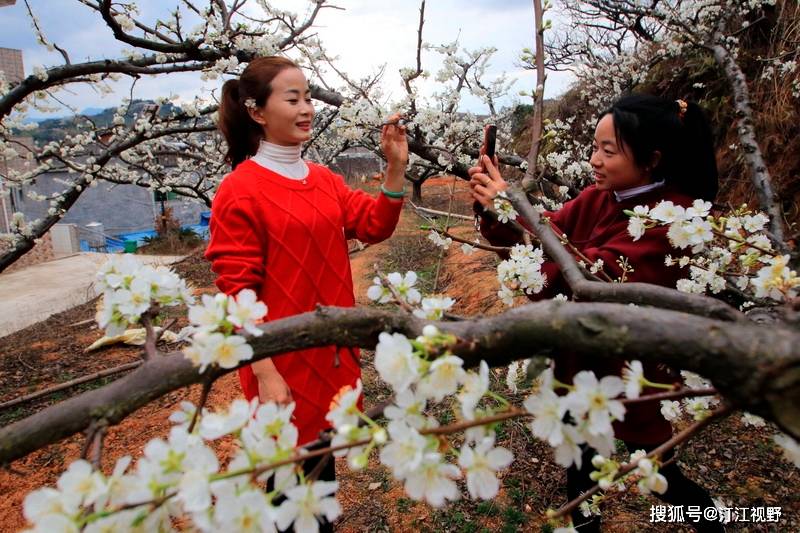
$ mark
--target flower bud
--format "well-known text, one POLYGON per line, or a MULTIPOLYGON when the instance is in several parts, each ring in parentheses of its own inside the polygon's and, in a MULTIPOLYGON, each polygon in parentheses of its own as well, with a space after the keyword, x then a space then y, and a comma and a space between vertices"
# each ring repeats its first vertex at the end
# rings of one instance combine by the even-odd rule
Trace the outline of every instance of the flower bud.
POLYGON ((373 439, 376 444, 381 445, 385 444, 388 438, 386 430, 381 427, 373 432, 373 439))
POLYGON ((431 338, 436 336, 440 333, 437 327, 431 324, 429 324, 424 327, 422 332, 424 337, 431 338))

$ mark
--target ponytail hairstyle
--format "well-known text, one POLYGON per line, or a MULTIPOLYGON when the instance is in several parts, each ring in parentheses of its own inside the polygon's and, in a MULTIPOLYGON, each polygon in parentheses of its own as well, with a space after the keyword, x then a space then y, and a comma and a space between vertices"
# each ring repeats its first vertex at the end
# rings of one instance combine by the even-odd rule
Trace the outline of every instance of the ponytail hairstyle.
POLYGON ((653 181, 664 180, 666 184, 689 196, 713 202, 718 190, 718 174, 711 128, 702 110, 697 104, 646 95, 630 95, 621 98, 599 116, 612 115, 616 137, 621 150, 629 149, 637 166, 651 169, 653 181), (660 157, 654 165, 654 154, 658 150, 660 157))
POLYGON ((277 56, 257 57, 247 65, 239 78, 226 81, 222 88, 222 95, 218 113, 218 127, 225 139, 228 147, 225 159, 234 170, 240 163, 256 153, 263 136, 263 127, 250 117, 246 104, 250 100, 258 107, 265 105, 271 93, 271 81, 282 71, 289 68, 300 68, 289 59, 277 56))

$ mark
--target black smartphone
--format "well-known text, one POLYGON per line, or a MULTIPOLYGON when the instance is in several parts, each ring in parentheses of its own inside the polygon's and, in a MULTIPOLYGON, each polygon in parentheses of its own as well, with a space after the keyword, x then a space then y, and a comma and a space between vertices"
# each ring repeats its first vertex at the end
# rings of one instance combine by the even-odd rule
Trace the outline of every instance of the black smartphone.
POLYGON ((485 127, 484 134, 484 141, 485 153, 492 161, 496 151, 496 138, 497 128, 495 124, 490 124, 485 127))

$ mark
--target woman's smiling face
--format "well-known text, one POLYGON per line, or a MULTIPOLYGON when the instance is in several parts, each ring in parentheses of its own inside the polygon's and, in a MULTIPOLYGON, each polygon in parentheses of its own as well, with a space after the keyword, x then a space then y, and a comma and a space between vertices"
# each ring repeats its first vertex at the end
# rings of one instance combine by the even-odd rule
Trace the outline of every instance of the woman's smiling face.
POLYGON ((623 190, 651 183, 650 173, 637 165, 633 158, 632 150, 617 139, 614 127, 613 116, 609 113, 602 117, 596 127, 590 162, 594 172, 594 178, 597 189, 602 190, 623 190))
POLYGON ((313 118, 315 113, 311 100, 309 87, 306 79, 301 70, 296 68, 286 68, 277 74, 270 83, 271 93, 263 108, 257 108, 251 112, 251 116, 263 127, 266 141, 283 146, 296 146, 310 139, 313 118))

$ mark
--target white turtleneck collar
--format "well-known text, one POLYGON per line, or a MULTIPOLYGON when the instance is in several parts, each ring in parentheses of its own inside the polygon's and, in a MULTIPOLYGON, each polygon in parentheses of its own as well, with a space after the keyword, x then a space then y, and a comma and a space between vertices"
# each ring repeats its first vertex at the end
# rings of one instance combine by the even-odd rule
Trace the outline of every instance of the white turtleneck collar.
POLYGON ((664 180, 662 180, 657 182, 624 190, 614 191, 615 197, 618 202, 621 201, 626 200, 664 186, 664 180))
POLYGON ((302 145, 290 146, 283 146, 261 140, 257 153, 251 157, 252 161, 263 167, 273 171, 287 178, 295 180, 301 180, 307 177, 309 170, 307 164, 301 158, 302 145))

